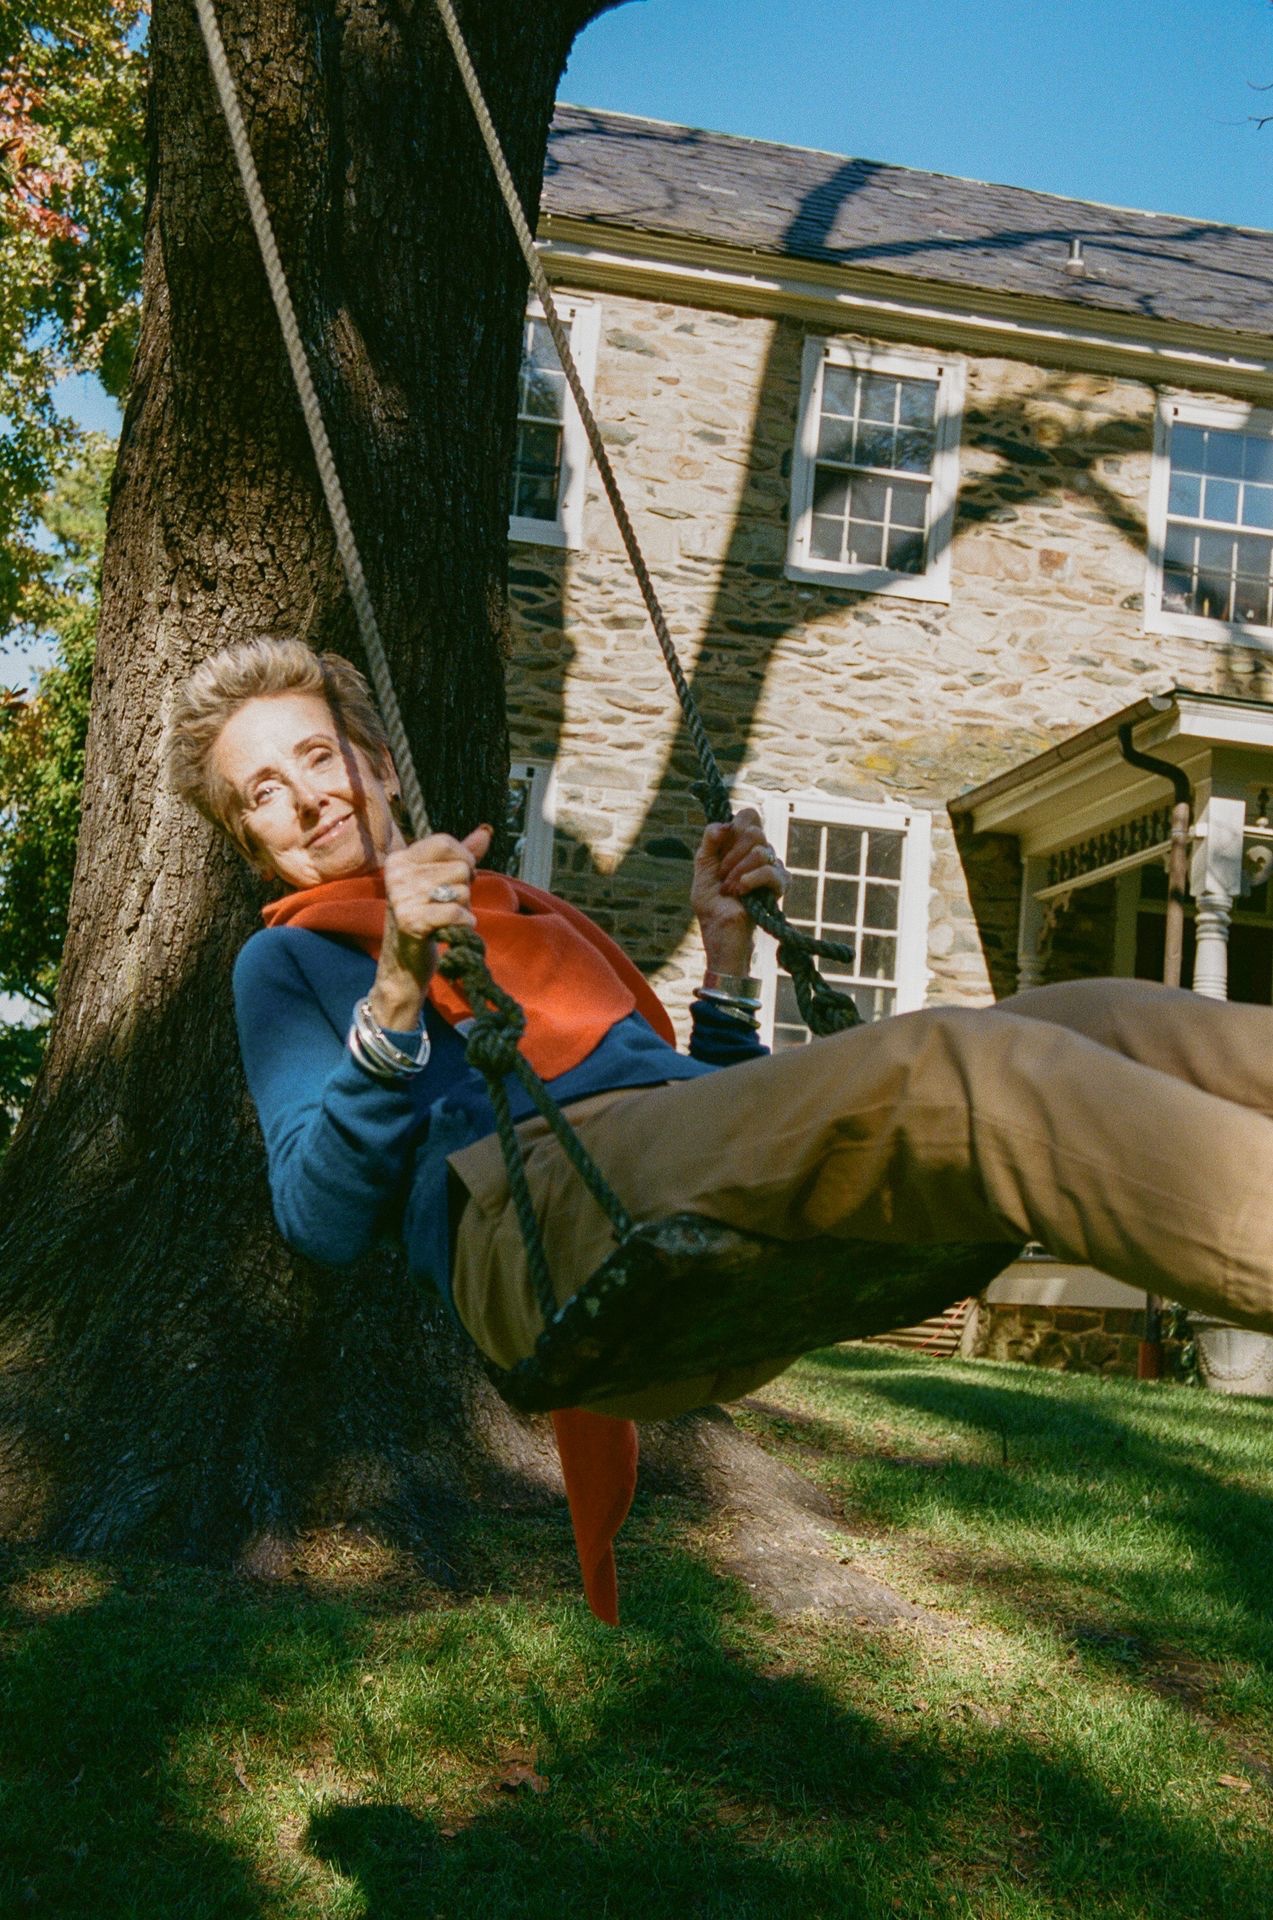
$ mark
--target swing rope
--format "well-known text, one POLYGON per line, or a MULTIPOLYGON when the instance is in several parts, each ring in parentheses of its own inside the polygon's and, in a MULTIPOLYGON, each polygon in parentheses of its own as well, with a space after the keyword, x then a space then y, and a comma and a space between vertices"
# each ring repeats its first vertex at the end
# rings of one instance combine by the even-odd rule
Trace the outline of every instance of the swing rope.
MULTIPOLYGON (((582 423, 593 458, 679 702, 685 725, 697 753, 702 779, 694 786, 709 821, 723 823, 733 819, 731 798, 712 749, 695 697, 687 681, 660 601, 554 299, 554 295, 451 0, 435 1, 511 224, 582 423)), ((851 967, 856 954, 852 944, 821 939, 793 927, 779 907, 777 895, 768 890, 742 897, 748 916, 778 943, 778 958, 792 978, 802 1016, 815 1034, 827 1034, 857 1024, 859 1017, 853 998, 829 985, 814 966, 815 955, 851 967)))

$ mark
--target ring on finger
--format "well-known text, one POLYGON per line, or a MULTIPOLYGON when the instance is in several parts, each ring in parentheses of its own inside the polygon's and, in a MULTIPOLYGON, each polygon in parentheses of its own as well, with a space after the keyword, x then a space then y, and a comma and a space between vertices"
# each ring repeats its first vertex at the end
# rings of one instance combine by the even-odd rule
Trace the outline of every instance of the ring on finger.
POLYGON ((461 900, 464 891, 461 887, 447 883, 433 887, 428 896, 430 903, 441 904, 451 904, 461 900))

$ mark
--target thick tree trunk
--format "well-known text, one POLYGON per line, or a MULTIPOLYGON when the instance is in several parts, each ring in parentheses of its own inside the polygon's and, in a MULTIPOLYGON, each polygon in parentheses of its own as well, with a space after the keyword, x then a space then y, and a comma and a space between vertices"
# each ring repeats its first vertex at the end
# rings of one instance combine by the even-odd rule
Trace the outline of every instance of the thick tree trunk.
MULTIPOLYGON (((437 1540, 448 1503, 546 1470, 542 1439, 505 1414, 433 1309, 384 1261, 347 1275, 308 1267, 288 1256, 271 1226, 259 1143, 239 1072, 228 990, 230 965, 261 904, 249 874, 164 788, 160 755, 173 686, 194 662, 228 639, 281 631, 357 653, 332 541, 189 0, 156 0, 144 317, 111 512, 82 835, 57 1022, 44 1076, 0 1176, 0 1526, 78 1547, 139 1543, 198 1553, 234 1552, 314 1521, 373 1514, 437 1540)), ((505 627, 506 486, 525 282, 432 6, 367 0, 223 0, 222 21, 433 819, 457 830, 502 813, 506 765, 501 656, 505 627)), ((526 200, 535 206, 555 87, 571 42, 598 0, 467 0, 464 21, 526 200)))

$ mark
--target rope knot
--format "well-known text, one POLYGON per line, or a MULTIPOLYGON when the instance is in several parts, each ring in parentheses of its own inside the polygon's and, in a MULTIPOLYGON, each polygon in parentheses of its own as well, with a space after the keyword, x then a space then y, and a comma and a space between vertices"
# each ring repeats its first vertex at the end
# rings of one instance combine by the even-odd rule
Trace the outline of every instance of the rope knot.
POLYGON ((511 1022, 501 1011, 489 1010, 476 1016, 467 1038, 465 1059, 489 1080, 502 1079, 515 1071, 519 1057, 518 1045, 523 1023, 511 1022))

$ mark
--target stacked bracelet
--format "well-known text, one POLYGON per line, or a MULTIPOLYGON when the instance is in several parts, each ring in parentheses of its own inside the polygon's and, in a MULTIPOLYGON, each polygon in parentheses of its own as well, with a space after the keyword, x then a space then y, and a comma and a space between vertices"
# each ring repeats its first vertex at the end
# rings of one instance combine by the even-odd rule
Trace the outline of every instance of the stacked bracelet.
POLYGON ((410 1078, 424 1070, 429 1060, 432 1045, 427 1030, 421 1030, 417 1052, 413 1055, 397 1045, 377 1022, 371 1010, 369 997, 364 997, 355 1004, 353 1021, 347 1039, 349 1050, 364 1069, 380 1081, 391 1084, 410 1078))
POLYGON ((758 1029, 758 1015, 761 1003, 761 982, 756 978, 721 973, 708 969, 705 973, 703 984, 695 990, 694 999, 712 1007, 726 1017, 753 1030, 758 1029))

